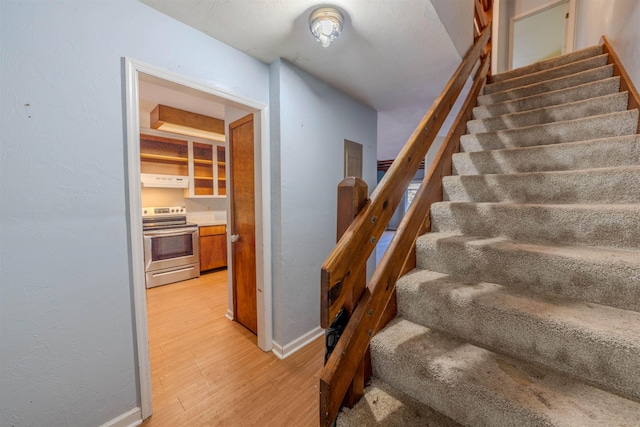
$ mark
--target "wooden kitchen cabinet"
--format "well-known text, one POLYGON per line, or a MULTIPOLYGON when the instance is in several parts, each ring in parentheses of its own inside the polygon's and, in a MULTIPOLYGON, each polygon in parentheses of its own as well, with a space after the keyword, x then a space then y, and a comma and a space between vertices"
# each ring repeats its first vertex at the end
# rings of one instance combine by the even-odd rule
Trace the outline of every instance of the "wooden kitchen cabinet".
POLYGON ((140 136, 140 147, 141 173, 154 174, 175 175, 188 176, 188 141, 179 139, 141 133, 140 136))
POLYGON ((199 197, 226 197, 226 177, 225 170, 226 166, 225 157, 225 147, 214 143, 190 141, 190 158, 192 162, 191 172, 192 182, 184 197, 196 198, 199 197))
POLYGON ((227 267, 227 253, 226 230, 226 225, 215 225, 213 226, 202 226, 199 228, 200 254, 200 270, 204 271, 218 268, 227 267))
POLYGON ((184 176, 190 182, 183 195, 188 198, 226 198, 226 148, 224 144, 200 138, 186 137, 166 132, 149 129, 143 129, 140 135, 140 150, 141 174, 173 175, 184 176))

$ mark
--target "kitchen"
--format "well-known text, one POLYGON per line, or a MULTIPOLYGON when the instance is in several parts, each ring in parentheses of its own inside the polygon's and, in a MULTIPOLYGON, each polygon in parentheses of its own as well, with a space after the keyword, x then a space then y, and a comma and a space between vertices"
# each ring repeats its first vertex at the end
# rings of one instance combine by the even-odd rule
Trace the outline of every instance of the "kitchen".
POLYGON ((227 176, 225 128, 224 116, 225 106, 157 83, 140 79, 140 146, 141 200, 144 235, 145 269, 145 282, 147 288, 169 284, 199 276, 203 272, 227 267, 227 217, 228 205, 226 180, 227 176), (187 128, 184 123, 198 127, 187 128))

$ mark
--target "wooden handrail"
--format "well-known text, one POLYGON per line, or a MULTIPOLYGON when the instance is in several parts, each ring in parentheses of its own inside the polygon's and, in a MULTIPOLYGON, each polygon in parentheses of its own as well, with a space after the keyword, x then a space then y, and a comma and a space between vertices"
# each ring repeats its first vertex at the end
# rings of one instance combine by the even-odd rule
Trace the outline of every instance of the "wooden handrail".
MULTIPOLYGON (((603 52, 609 54, 608 61, 609 64, 614 64, 614 76, 620 76, 620 91, 628 91, 629 95, 627 109, 640 109, 640 95, 638 91, 635 87, 629 75, 612 46, 607 37, 603 35, 602 37, 603 43, 603 52)), ((637 133, 640 133, 640 117, 638 123, 638 129, 637 133)))
POLYGON ((368 201, 348 228, 322 266, 321 275, 321 327, 327 328, 342 306, 346 297, 351 292, 358 268, 363 265, 369 257, 403 196, 408 184, 416 172, 458 96, 477 60, 483 52, 492 32, 489 24, 466 55, 438 98, 422 120, 372 194, 368 201))
MULTIPOLYGON (((459 136, 464 133, 466 122, 489 69, 489 56, 485 55, 475 77, 473 86, 454 124, 407 213, 403 219, 370 282, 369 287, 365 289, 353 314, 338 343, 323 370, 320 381, 320 426, 329 426, 337 416, 341 403, 374 333, 378 328, 408 254, 420 231, 424 229, 424 223, 431 203, 441 198, 441 177, 451 172, 451 156, 458 146, 459 136)), ((491 33, 490 22, 484 29, 455 72, 434 104, 426 114, 373 193, 349 227, 323 265, 321 278, 322 292, 321 325, 327 327, 351 292, 356 274, 369 257, 391 217, 411 180, 457 98, 469 75, 484 51, 491 33)))

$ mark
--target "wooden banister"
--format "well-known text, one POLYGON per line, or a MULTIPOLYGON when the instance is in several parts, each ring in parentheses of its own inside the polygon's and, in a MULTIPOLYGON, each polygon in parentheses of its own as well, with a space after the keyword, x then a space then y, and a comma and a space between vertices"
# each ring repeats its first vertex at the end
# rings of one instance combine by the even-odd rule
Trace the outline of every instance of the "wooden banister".
MULTIPOLYGON (((365 181, 357 177, 347 177, 338 185, 337 196, 337 240, 339 240, 368 199, 368 186, 365 181)), ((365 371, 367 367, 364 360, 362 360, 347 391, 343 402, 344 406, 351 407, 360 400, 364 393, 365 371)), ((349 317, 351 317, 356 305, 360 298, 366 286, 366 265, 363 265, 357 274, 357 278, 351 293, 346 296, 344 307, 349 317)))
MULTIPOLYGON (((603 48, 603 52, 609 54, 608 61, 609 64, 614 64, 614 69, 613 76, 620 76, 620 91, 628 91, 629 96, 627 109, 640 109, 640 95, 634 85, 630 77, 606 36, 602 35, 602 39, 604 43, 603 48)), ((640 133, 640 119, 639 117, 638 125, 638 129, 637 133, 640 133)))
POLYGON ((441 94, 424 117, 372 194, 368 201, 343 235, 323 265, 321 271, 321 326, 326 329, 344 304, 346 296, 350 294, 357 274, 354 269, 364 264, 374 249, 376 244, 403 196, 408 184, 416 172, 458 96, 477 60, 482 53, 490 37, 491 29, 490 24, 469 51, 441 94))
MULTIPOLYGON (((489 56, 485 55, 475 77, 473 86, 455 122, 407 213, 403 219, 368 286, 364 291, 348 324, 323 370, 320 381, 320 426, 329 426, 336 417, 345 394, 363 358, 371 339, 385 316, 385 308, 394 294, 395 282, 406 266, 408 256, 419 233, 425 229, 425 220, 431 203, 442 198, 441 177, 451 173, 451 155, 458 149, 460 136, 464 134, 465 126, 488 71, 490 61, 489 56)), ((365 264, 417 170, 478 60, 483 55, 491 33, 491 23, 484 29, 433 105, 424 117, 369 199, 349 226, 322 267, 321 282, 322 293, 321 321, 322 327, 327 327, 351 294, 360 268, 365 264)))

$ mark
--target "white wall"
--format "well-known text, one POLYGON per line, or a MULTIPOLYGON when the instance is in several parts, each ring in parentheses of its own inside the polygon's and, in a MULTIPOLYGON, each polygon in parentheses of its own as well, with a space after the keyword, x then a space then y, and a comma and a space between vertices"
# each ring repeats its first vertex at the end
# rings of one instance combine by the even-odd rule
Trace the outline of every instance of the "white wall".
POLYGON ((510 0, 513 5, 512 12, 513 10, 513 16, 518 16, 527 12, 538 8, 546 5, 556 0, 510 0))
MULTIPOLYGON (((274 260, 274 341, 285 349, 306 333, 319 326, 320 312, 320 267, 335 244, 336 228, 336 187, 343 177, 343 154, 344 139, 363 144, 363 178, 372 190, 376 183, 377 113, 285 61, 276 61, 271 66, 272 159, 273 177, 273 235, 274 255, 280 252, 280 257, 274 260)), ((373 267, 374 257, 369 267, 373 267)))
POLYGON ((492 40, 492 54, 496 59, 492 58, 492 66, 494 74, 509 70, 509 42, 510 20, 514 15, 514 9, 515 7, 514 0, 496 0, 494 3, 494 14, 493 19, 497 21, 498 30, 497 31, 497 40, 492 40))
POLYGON ((469 49, 473 44, 473 20, 475 8, 474 0, 457 0, 453 2, 450 0, 431 0, 431 2, 461 58, 464 57, 469 49))
POLYGON ((128 248, 125 166, 123 57, 128 56, 266 104, 268 100, 268 66, 257 61, 134 0, 106 1, 0 1, 1 76, 0 217, 0 354, 0 425, 31 426, 98 426, 138 406, 138 399, 132 295, 128 248))
POLYGON ((640 88, 640 32, 637 28, 640 24, 640 2, 636 0, 578 0, 577 7, 577 14, 578 22, 576 30, 576 48, 578 49, 598 44, 602 35, 606 35, 630 76, 636 88, 640 88))

